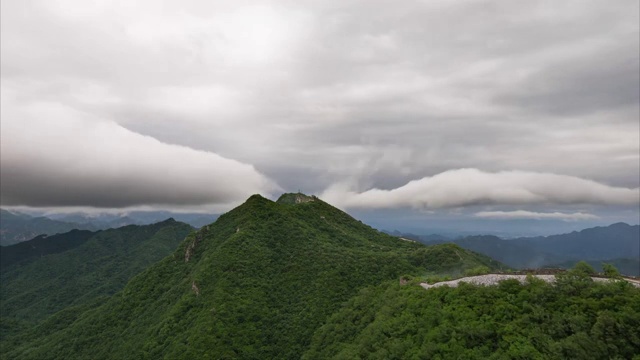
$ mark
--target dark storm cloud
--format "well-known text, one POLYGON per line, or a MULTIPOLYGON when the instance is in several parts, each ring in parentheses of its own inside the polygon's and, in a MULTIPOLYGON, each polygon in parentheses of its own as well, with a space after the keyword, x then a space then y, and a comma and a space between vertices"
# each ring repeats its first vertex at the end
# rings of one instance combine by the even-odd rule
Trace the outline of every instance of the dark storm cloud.
MULTIPOLYGON (((610 3, 595 1, 541 1, 519 2, 481 1, 437 1, 396 4, 378 1, 272 2, 214 2, 198 1, 164 2, 162 8, 152 1, 98 2, 64 1, 2 2, 2 95, 3 99, 2 154, 3 204, 124 206, 128 204, 170 204, 220 203, 241 195, 240 189, 263 192, 276 187, 318 193, 340 186, 345 192, 359 194, 375 188, 389 190, 457 169, 476 168, 492 173, 508 170, 561 175, 632 191, 640 185, 640 152, 638 36, 640 4, 633 0, 610 3), (164 185, 146 186, 158 173, 127 159, 154 157, 144 146, 131 146, 119 165, 105 172, 91 164, 108 161, 110 152, 88 152, 86 157, 75 156, 91 146, 75 141, 64 141, 66 146, 50 146, 48 141, 8 142, 7 127, 18 133, 66 122, 78 112, 86 125, 69 128, 68 138, 95 138, 96 121, 105 121, 120 132, 140 135, 109 140, 115 154, 130 140, 141 145, 144 135, 154 139, 178 171, 169 171, 164 185), (67 182, 69 153, 76 173, 85 175, 76 195, 47 195, 46 188, 59 189, 67 182), (51 116, 45 112, 32 113, 42 102, 66 109, 51 116), (125 187, 130 189, 114 199, 113 193, 125 187), (26 153, 40 162, 22 161, 26 153), (29 177, 45 173, 37 182, 29 177)), ((552 203, 563 203, 552 194, 545 199, 552 203)), ((586 203, 609 204, 587 198, 586 203)))

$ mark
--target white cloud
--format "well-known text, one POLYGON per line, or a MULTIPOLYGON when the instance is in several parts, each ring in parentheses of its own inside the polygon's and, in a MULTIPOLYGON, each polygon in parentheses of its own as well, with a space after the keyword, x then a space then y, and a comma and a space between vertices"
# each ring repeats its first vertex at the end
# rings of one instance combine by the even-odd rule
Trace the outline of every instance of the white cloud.
POLYGON ((600 218, 595 215, 581 212, 573 213, 549 212, 535 212, 523 210, 516 210, 514 211, 484 211, 475 213, 474 216, 489 219, 503 219, 507 220, 516 219, 530 219, 541 220, 550 219, 568 221, 593 220, 600 218))
POLYGON ((269 194, 278 187, 252 166, 208 152, 195 150, 187 147, 163 143, 153 138, 130 131, 113 122, 99 119, 57 103, 47 102, 30 102, 25 106, 3 86, 1 115, 2 119, 1 144, 1 191, 2 205, 53 206, 129 207, 147 205, 159 205, 183 207, 236 203, 255 193, 269 194))
MULTIPOLYGON (((638 2, 508 2, 502 1, 414 2, 400 6, 362 1, 285 2, 217 1, 190 0, 184 1, 123 1, 35 0, 1 2, 2 96, 6 97, 5 85, 11 85, 23 108, 48 102, 84 118, 104 118, 109 138, 130 139, 139 145, 155 139, 173 154, 183 151, 187 159, 205 157, 218 165, 215 154, 253 166, 287 189, 317 193, 337 182, 353 182, 358 187, 330 188, 339 193, 372 188, 391 189, 427 175, 435 181, 448 169, 477 168, 492 172, 513 168, 532 173, 561 174, 634 189, 640 185, 638 154, 640 150, 638 91, 638 2)), ((99 127, 69 127, 66 121, 49 116, 43 124, 22 126, 32 154, 72 152, 83 153, 83 131, 95 132, 99 127), (58 127, 67 129, 64 149, 52 149, 48 141, 37 142, 31 132, 58 127)), ((381 195, 390 206, 449 207, 478 202, 511 202, 531 189, 528 185, 517 194, 500 198, 481 189, 472 190, 478 197, 429 191, 427 200, 396 199, 406 190, 381 195)), ((34 168, 23 172, 39 179, 38 188, 52 188, 58 175, 47 176, 48 167, 33 161, 34 168)), ((377 207, 370 191, 365 198, 354 192, 351 201, 377 207)), ((557 201, 545 190, 538 198, 518 201, 557 201)), ((579 196, 589 202, 609 204, 610 188, 605 200, 579 196)), ((213 175, 213 171, 193 170, 189 173, 213 175)), ((19 151, 4 143, 3 152, 19 151)), ((3 115, 3 127, 13 120, 3 115)), ((193 196, 205 186, 197 184, 193 196)), ((4 191, 3 200, 13 196, 4 191)))
POLYGON ((422 208, 451 208, 478 205, 562 204, 629 205, 638 205, 640 201, 640 188, 633 189, 609 186, 593 181, 571 176, 521 171, 484 172, 477 169, 457 169, 443 172, 434 176, 412 181, 403 186, 391 190, 373 189, 362 192, 355 192, 344 186, 332 186, 320 196, 328 201, 349 208, 399 208, 403 207, 422 208))

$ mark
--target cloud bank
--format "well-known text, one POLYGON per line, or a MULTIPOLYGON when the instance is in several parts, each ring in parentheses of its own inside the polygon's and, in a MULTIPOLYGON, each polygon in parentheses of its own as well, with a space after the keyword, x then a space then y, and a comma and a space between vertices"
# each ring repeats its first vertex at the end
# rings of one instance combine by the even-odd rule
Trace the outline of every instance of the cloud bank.
POLYGON ((484 211, 475 213, 474 216, 476 217, 488 219, 500 219, 504 220, 519 219, 527 219, 542 220, 547 219, 569 221, 592 220, 599 219, 599 217, 595 215, 581 212, 573 213, 549 212, 535 212, 523 210, 517 210, 513 211, 484 211))
POLYGON ((336 202, 356 207, 409 208, 393 212, 402 220, 415 208, 443 208, 433 214, 457 219, 482 210, 524 210, 571 213, 584 210, 572 203, 600 204, 583 208, 606 219, 638 219, 637 189, 640 185, 640 66, 640 2, 633 0, 606 2, 597 0, 516 2, 492 0, 428 1, 397 4, 359 0, 293 1, 163 1, 161 6, 154 0, 120 1, 34 0, 0 2, 2 97, 2 204, 82 204, 87 207, 145 206, 188 209, 205 202, 220 203, 270 189, 268 177, 287 191, 333 194, 336 202), (550 204, 555 206, 520 206, 462 211, 445 210, 471 204, 504 204, 550 204), (509 178, 500 171, 512 169, 533 175, 509 178), (490 175, 481 176, 451 169, 480 169, 490 175), (632 203, 624 209, 607 205, 632 203))
POLYGON ((491 173, 473 169, 460 169, 443 172, 434 176, 412 181, 403 186, 391 190, 373 189, 362 192, 354 192, 343 186, 335 186, 326 190, 321 196, 328 201, 347 208, 396 208, 407 207, 423 209, 453 208, 480 205, 499 205, 554 204, 570 205, 577 204, 612 205, 626 205, 631 206, 640 204, 640 188, 633 189, 609 186, 593 181, 571 176, 521 171, 506 171, 491 173))
POLYGON ((1 114, 2 118, 0 184, 2 205, 8 206, 17 205, 37 207, 84 206, 107 208, 117 208, 146 205, 192 206, 235 203, 254 193, 268 194, 277 189, 276 185, 249 165, 208 152, 161 142, 151 137, 141 135, 126 129, 113 122, 101 120, 58 104, 41 102, 25 108, 17 105, 18 101, 8 93, 3 93, 1 114))

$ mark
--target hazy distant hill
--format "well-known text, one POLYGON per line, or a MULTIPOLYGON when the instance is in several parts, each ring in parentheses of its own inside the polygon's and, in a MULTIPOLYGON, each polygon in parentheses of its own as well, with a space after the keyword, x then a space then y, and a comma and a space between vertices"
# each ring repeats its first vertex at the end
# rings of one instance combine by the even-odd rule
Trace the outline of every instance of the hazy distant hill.
POLYGON ((625 223, 618 223, 603 227, 596 227, 566 234, 543 237, 527 238, 521 238, 512 240, 527 245, 535 249, 540 250, 574 260, 592 260, 635 257, 640 257, 640 225, 636 225, 632 226, 625 223))
POLYGON ((0 245, 5 246, 29 240, 41 235, 52 235, 67 232, 74 229, 95 231, 120 227, 130 225, 146 225, 156 223, 168 218, 173 218, 197 228, 213 223, 218 215, 197 213, 176 213, 168 211, 131 211, 127 215, 117 214, 57 213, 46 214, 46 216, 34 216, 22 213, 0 209, 0 245))
MULTIPOLYGON (((451 241, 465 248, 484 254, 513 267, 520 268, 533 268, 554 265, 560 265, 571 266, 582 259, 596 263, 613 259, 628 259, 627 266, 621 267, 621 270, 630 275, 640 275, 640 268, 634 268, 628 265, 640 260, 640 225, 633 226, 623 223, 617 223, 606 227, 596 227, 566 234, 545 237, 523 238, 504 240, 494 236, 471 236, 451 241)), ((426 243, 443 243, 447 240, 439 240, 426 243)))
POLYGON ((139 222, 147 224, 171 217, 177 220, 188 224, 197 228, 213 223, 217 219, 218 215, 214 214, 192 213, 182 213, 166 211, 133 211, 128 213, 129 217, 139 222))
POLYGON ((511 240, 504 240, 496 236, 490 235, 479 235, 466 237, 454 240, 437 240, 426 242, 428 244, 445 243, 452 242, 459 245, 464 248, 486 255, 515 268, 535 268, 543 265, 547 263, 562 262, 563 257, 548 253, 523 243, 511 240))
POLYGON ((278 203, 253 195, 242 205, 219 217, 215 223, 189 235, 172 255, 163 259, 132 279, 123 290, 98 307, 84 312, 80 309, 58 313, 40 326, 4 343, 7 356, 12 359, 111 359, 134 358, 200 359, 207 358, 298 359, 310 343, 313 333, 347 300, 358 293, 359 289, 388 280, 397 281, 402 274, 457 273, 480 266, 501 267, 499 263, 451 244, 428 247, 412 241, 404 241, 377 231, 317 198, 296 194, 285 194, 278 203))
POLYGON ((123 288, 130 278, 151 264, 170 254, 192 229, 189 225, 171 219, 152 225, 140 226, 132 225, 115 229, 93 232, 76 230, 63 234, 38 238, 10 246, 0 248, 2 263, 0 270, 0 310, 3 320, 10 319, 32 322, 36 322, 57 311, 73 305, 83 305, 101 296, 110 295, 123 288))
POLYGON ((156 211, 150 210, 148 211, 129 211, 125 213, 84 213, 80 212, 72 213, 50 213, 45 216, 54 220, 79 224, 84 224, 99 229, 115 228, 128 225, 143 225, 152 224, 168 218, 173 218, 178 221, 186 223, 197 228, 212 223, 218 216, 213 214, 191 213, 180 213, 168 211, 156 211))
POLYGON ((44 217, 33 217, 29 215, 0 209, 0 245, 5 246, 29 240, 39 235, 44 234, 50 235, 67 232, 73 229, 97 230, 96 226, 89 224, 80 224, 54 220, 44 217))

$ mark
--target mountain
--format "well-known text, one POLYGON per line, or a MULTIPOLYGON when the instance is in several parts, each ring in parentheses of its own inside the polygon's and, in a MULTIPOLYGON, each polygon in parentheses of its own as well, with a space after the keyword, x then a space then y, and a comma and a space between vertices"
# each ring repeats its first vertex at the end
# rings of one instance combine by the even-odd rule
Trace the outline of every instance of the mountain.
POLYGON ((636 225, 632 226, 625 223, 618 223, 603 227, 596 227, 566 234, 532 238, 522 238, 514 240, 518 242, 548 253, 558 254, 566 258, 573 260, 592 260, 635 257, 640 257, 640 225, 636 225))
MULTIPOLYGON (((76 213, 47 213, 45 216, 51 219, 61 221, 92 226, 99 229, 115 228, 128 225, 145 225, 159 221, 149 222, 142 222, 124 215, 116 214, 110 214, 106 213, 102 214, 89 214, 78 212, 76 213)), ((161 219, 169 218, 171 216, 167 216, 161 219)))
POLYGON ((129 211, 125 213, 114 214, 112 213, 84 213, 80 212, 72 213, 48 213, 44 216, 54 220, 79 224, 99 229, 115 228, 128 225, 146 225, 156 223, 168 218, 173 218, 178 221, 186 223, 194 227, 198 228, 211 223, 218 217, 214 214, 192 213, 183 213, 167 211, 150 211, 129 211))
POLYGON ((477 236, 470 236, 454 240, 437 240, 424 242, 428 244, 439 244, 452 242, 466 249, 480 253, 488 256, 509 266, 517 268, 536 268, 548 263, 560 262, 564 258, 553 254, 547 253, 532 246, 512 240, 505 240, 493 235, 479 235, 477 236))
POLYGON ((418 286, 401 286, 396 282, 389 282, 363 289, 336 312, 315 332, 308 350, 301 358, 305 360, 326 359, 637 359, 640 352, 640 329, 639 322, 640 290, 625 282, 596 283, 587 276, 574 273, 559 277, 554 285, 532 278, 522 285, 516 280, 506 280, 495 286, 479 286, 463 284, 457 287, 445 286, 426 290, 418 286))
POLYGON ((84 304, 103 296, 112 295, 123 288, 130 278, 145 268, 173 252, 178 245, 192 229, 189 225, 170 219, 153 225, 139 226, 132 225, 119 228, 95 232, 75 230, 67 233, 46 237, 38 237, 32 240, 9 246, 0 248, 2 263, 0 270, 0 311, 3 321, 9 319, 31 323, 37 323, 55 312, 71 306, 84 304))
POLYGON ((317 198, 299 194, 285 194, 276 203, 255 194, 242 205, 219 217, 216 222, 190 234, 173 253, 135 276, 122 291, 95 307, 62 310, 37 327, 3 342, 3 350, 10 359, 106 359, 139 358, 193 359, 206 358, 286 359, 299 358, 309 346, 314 333, 345 302, 365 287, 400 278, 435 273, 458 273, 481 266, 494 269, 502 266, 493 260, 451 244, 428 247, 412 241, 405 241, 379 232, 317 198))
POLYGON ((184 213, 165 211, 133 211, 128 214, 128 216, 141 223, 147 224, 171 217, 177 220, 188 224, 196 228, 198 228, 212 223, 217 219, 218 215, 214 214, 192 213, 184 213))
POLYGON ((0 269, 5 269, 17 263, 24 264, 28 262, 42 257, 46 255, 63 252, 84 244, 86 241, 98 233, 86 230, 72 230, 69 232, 50 236, 44 235, 38 236, 31 240, 4 247, 0 247, 0 269))
MULTIPOLYGON (((564 265, 570 266, 578 261, 584 260, 596 263, 605 262, 611 259, 628 259, 632 262, 640 260, 640 225, 633 226, 623 223, 617 223, 606 227, 596 227, 566 234, 543 237, 529 237, 506 240, 493 236, 470 236, 450 241, 467 249, 481 253, 515 268, 534 268, 553 265, 564 265)), ((444 243, 448 240, 425 241, 428 244, 444 243)), ((640 269, 625 274, 635 275, 640 269)), ((625 266, 624 271, 628 271, 625 266)))
POLYGON ((93 230, 98 230, 95 226, 88 224, 81 224, 54 220, 44 217, 33 217, 29 215, 0 209, 0 246, 6 246, 28 240, 42 234, 51 235, 59 233, 64 233, 74 229, 93 230))
POLYGON ((74 229, 95 231, 120 227, 130 225, 146 225, 156 223, 168 218, 173 218, 178 221, 185 223, 197 228, 210 224, 216 219, 218 215, 197 213, 176 213, 168 211, 131 211, 127 215, 103 213, 98 214, 78 213, 50 213, 40 216, 34 216, 18 212, 0 209, 0 246, 6 246, 29 240, 41 235, 51 235, 65 233, 74 229))

